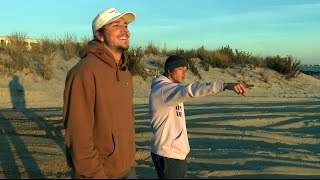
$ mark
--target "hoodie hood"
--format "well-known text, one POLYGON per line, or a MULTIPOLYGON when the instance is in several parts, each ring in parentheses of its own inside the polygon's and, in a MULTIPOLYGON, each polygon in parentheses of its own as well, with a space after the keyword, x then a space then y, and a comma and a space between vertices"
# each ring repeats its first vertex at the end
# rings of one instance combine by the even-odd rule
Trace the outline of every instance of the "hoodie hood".
POLYGON ((166 76, 162 75, 161 75, 159 76, 158 76, 152 79, 151 88, 152 88, 157 85, 164 83, 168 82, 166 83, 172 83, 166 76))
POLYGON ((80 57, 83 58, 84 58, 90 54, 91 54, 96 57, 100 60, 102 61, 113 69, 115 70, 116 74, 117 80, 120 81, 120 77, 119 73, 120 69, 122 71, 126 69, 127 65, 127 61, 126 56, 122 52, 120 63, 119 61, 119 65, 117 65, 115 58, 111 52, 109 51, 104 43, 96 41, 90 41, 86 47, 80 53, 80 57))
POLYGON ((91 54, 95 56, 102 61, 117 71, 127 66, 127 60, 123 53, 121 57, 121 60, 119 65, 116 64, 116 62, 115 58, 112 54, 105 46, 106 46, 104 43, 96 41, 90 41, 86 47, 80 52, 80 56, 81 58, 85 58, 88 54, 91 54))

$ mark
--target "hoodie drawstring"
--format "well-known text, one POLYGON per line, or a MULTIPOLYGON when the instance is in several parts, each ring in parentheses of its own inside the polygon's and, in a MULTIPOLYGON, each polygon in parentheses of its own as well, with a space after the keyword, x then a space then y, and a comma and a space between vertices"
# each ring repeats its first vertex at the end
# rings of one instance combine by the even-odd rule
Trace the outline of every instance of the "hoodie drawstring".
POLYGON ((119 70, 117 69, 116 73, 116 77, 117 81, 121 81, 120 80, 119 70))

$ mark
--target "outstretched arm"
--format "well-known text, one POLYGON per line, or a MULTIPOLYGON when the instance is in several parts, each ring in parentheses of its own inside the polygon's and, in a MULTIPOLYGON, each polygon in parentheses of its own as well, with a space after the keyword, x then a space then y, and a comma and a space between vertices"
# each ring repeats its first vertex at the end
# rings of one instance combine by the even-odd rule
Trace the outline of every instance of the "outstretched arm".
POLYGON ((223 86, 222 88, 223 83, 221 82, 214 82, 212 83, 196 83, 185 85, 183 85, 175 83, 169 83, 163 86, 162 89, 162 94, 163 100, 166 104, 171 105, 175 105, 184 102, 193 98, 201 97, 206 96, 212 94, 216 94, 223 91, 223 86))

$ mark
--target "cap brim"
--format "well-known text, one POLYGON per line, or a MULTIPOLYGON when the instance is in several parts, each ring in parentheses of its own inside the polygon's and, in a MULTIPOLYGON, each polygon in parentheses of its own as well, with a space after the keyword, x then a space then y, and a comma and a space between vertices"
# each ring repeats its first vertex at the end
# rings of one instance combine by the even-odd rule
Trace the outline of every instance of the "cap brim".
POLYGON ((128 24, 134 21, 135 19, 135 14, 132 12, 126 12, 117 17, 113 20, 112 21, 112 22, 122 17, 125 19, 126 23, 128 23, 128 24))

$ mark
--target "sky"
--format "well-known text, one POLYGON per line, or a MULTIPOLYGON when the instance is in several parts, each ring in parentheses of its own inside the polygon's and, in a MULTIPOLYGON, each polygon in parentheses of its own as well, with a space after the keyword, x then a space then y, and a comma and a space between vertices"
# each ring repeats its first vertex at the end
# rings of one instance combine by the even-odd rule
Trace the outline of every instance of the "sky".
POLYGON ((160 0, 80 0, 12 0, 1 2, 0 15, 0 36, 10 35, 17 32, 23 32, 30 38, 49 37, 53 38, 62 37, 68 33, 74 34, 78 38, 87 37, 92 38, 92 21, 99 12, 112 7, 121 12, 130 11, 136 13, 136 20, 128 25, 131 33, 130 45, 134 47, 145 46, 152 43, 161 48, 174 49, 178 48, 187 49, 196 49, 202 46, 209 50, 215 50, 229 45, 232 49, 236 49, 264 57, 277 55, 284 56, 291 55, 304 64, 320 64, 319 54, 320 50, 320 0, 160 0))

